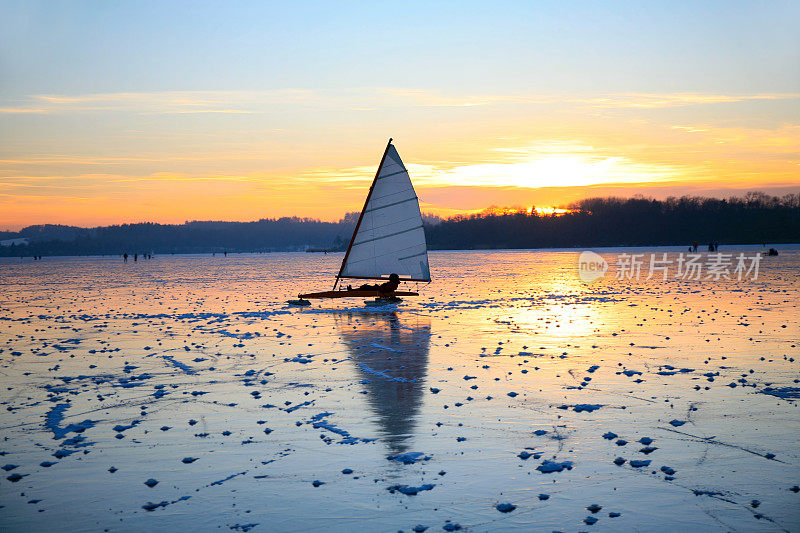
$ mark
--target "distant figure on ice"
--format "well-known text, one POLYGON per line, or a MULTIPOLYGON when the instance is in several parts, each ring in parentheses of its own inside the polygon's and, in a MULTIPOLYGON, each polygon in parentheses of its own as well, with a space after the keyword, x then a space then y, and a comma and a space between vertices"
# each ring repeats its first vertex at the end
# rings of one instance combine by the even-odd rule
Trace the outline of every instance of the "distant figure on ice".
POLYGON ((138 261, 138 253, 136 254, 134 254, 134 260, 135 262, 138 261))
POLYGON ((128 255, 129 254, 125 253, 123 255, 124 262, 127 263, 128 259, 128 255))
MULTIPOLYGON (((381 297, 391 296, 397 289, 399 287, 400 281, 399 275, 392 273, 389 277, 389 281, 379 285, 375 284, 364 284, 354 290, 377 290, 381 297)), ((348 290, 353 290, 351 286, 348 286, 348 290)))
POLYGON ((777 249, 773 248, 770 248, 769 251, 764 253, 763 255, 768 256, 777 256, 779 255, 777 249))
POLYGON ((693 250, 692 251, 696 253, 698 249, 698 243, 694 241, 692 249, 693 247, 693 250))

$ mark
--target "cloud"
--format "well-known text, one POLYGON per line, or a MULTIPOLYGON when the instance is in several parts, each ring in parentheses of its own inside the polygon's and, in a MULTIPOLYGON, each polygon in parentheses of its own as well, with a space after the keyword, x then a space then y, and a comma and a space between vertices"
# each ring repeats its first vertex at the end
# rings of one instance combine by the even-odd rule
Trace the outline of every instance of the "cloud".
POLYGON ((592 98, 571 100, 572 102, 584 104, 594 108, 620 108, 649 109, 727 103, 733 103, 758 100, 795 100, 800 99, 800 93, 765 94, 745 95, 736 95, 693 93, 641 94, 633 93, 629 94, 611 95, 592 98))
POLYGON ((113 111, 118 111, 149 114, 185 114, 204 113, 227 114, 250 114, 259 112, 265 105, 307 104, 321 101, 315 91, 297 89, 264 91, 175 91, 103 93, 79 95, 33 95, 28 97, 29 103, 16 107, 1 107, 0 113, 40 113, 44 114, 113 111))
POLYGON ((542 104, 568 101, 561 97, 550 95, 511 94, 448 95, 438 91, 403 88, 379 88, 371 91, 374 97, 388 99, 392 102, 405 104, 414 107, 472 107, 496 105, 509 103, 524 104, 542 104))
POLYGON ((165 111, 159 112, 162 114, 168 114, 172 113, 177 114, 201 114, 205 113, 212 114, 254 114, 257 112, 246 110, 224 109, 196 109, 194 110, 187 110, 165 111))
MULTIPOLYGON (((531 143, 524 146, 496 148, 491 151, 497 156, 466 164, 451 164, 444 162, 435 162, 427 164, 411 163, 406 164, 415 185, 423 187, 443 186, 539 188, 553 186, 583 186, 601 183, 631 183, 667 181, 686 174, 688 170, 678 165, 668 165, 638 161, 625 154, 608 152, 574 140, 552 140, 531 143)), ((303 173, 297 177, 303 179, 364 185, 373 179, 375 168, 370 166, 339 169, 329 168, 314 169, 303 173)))
POLYGON ((0 107, 0 114, 44 114, 48 112, 46 109, 42 108, 20 107, 0 107))
POLYGON ((131 182, 158 182, 160 183, 171 182, 259 182, 260 178, 256 176, 232 176, 220 175, 198 176, 194 175, 165 172, 159 172, 147 176, 133 177, 118 177, 115 181, 120 183, 131 182))
POLYGON ((800 99, 800 93, 790 93, 738 95, 695 93, 630 93, 589 96, 517 93, 479 94, 464 94, 425 89, 386 87, 326 90, 284 89, 260 91, 226 90, 220 91, 177 91, 105 93, 78 95, 32 95, 21 105, 0 107, 0 114, 44 114, 113 111, 153 114, 188 114, 203 113, 226 114, 251 114, 264 112, 275 106, 329 106, 340 109, 377 110, 389 107, 439 107, 463 108, 508 105, 527 105, 558 104, 591 109, 647 109, 755 101, 800 99))
POLYGON ((133 163, 164 163, 187 162, 217 162, 232 161, 255 160, 259 161, 265 159, 265 154, 251 151, 247 152, 238 150, 225 152, 205 152, 201 155, 197 154, 184 154, 168 156, 161 156, 149 155, 122 157, 78 156, 32 156, 22 159, 0 159, 0 165, 65 166, 75 165, 80 166, 86 165, 91 166, 103 166, 133 163))

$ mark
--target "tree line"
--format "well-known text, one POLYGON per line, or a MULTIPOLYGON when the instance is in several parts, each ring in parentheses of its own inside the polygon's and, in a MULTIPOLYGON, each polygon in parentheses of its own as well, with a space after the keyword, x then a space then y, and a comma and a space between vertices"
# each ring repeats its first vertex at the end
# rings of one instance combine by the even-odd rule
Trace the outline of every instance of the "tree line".
POLYGON ((569 206, 569 212, 558 215, 539 215, 524 209, 498 214, 491 212, 468 216, 456 216, 426 229, 430 248, 447 249, 476 249, 676 245, 707 244, 713 242, 724 244, 800 243, 800 195, 794 194, 778 197, 752 191, 743 197, 723 199, 684 196, 657 200, 649 198, 589 198, 569 206))
MULTIPOLYGON (((800 195, 792 194, 781 197, 752 192, 742 197, 723 199, 686 196, 661 200, 640 197, 628 198, 589 198, 570 205, 566 213, 545 215, 526 209, 490 209, 475 215, 453 217, 445 220, 429 215, 424 216, 426 235, 430 249, 480 249, 674 245, 709 244, 796 243, 800 242, 800 195)), ((2 239, 27 238, 27 243, 0 247, 1 256, 78 255, 153 253, 257 252, 315 250, 341 251, 347 247, 359 213, 349 213, 337 222, 325 222, 308 218, 288 217, 247 222, 212 222, 194 221, 181 224, 140 223, 88 228, 54 225, 29 226, 18 232, 3 232, 2 239)))
POLYGON ((297 250, 312 248, 326 249, 345 246, 355 223, 350 215, 337 222, 324 222, 308 218, 288 217, 246 222, 194 221, 178 224, 137 223, 90 228, 56 225, 42 225, 30 226, 13 235, 6 234, 5 238, 27 238, 29 243, 0 247, 0 256, 60 255, 91 255, 148 253, 157 254, 180 253, 245 252, 263 252, 297 250))

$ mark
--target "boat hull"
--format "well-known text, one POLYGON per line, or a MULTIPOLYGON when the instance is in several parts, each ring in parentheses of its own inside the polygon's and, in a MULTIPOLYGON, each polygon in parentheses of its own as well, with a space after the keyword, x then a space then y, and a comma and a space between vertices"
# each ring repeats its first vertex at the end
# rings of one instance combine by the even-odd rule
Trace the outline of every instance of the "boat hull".
MULTIPOLYGON (((376 297, 377 298, 383 296, 376 290, 347 290, 343 291, 329 291, 297 295, 301 299, 314 299, 337 298, 357 297, 362 298, 376 297)), ((418 296, 420 293, 408 291, 394 291, 391 295, 396 297, 409 296, 418 296)))

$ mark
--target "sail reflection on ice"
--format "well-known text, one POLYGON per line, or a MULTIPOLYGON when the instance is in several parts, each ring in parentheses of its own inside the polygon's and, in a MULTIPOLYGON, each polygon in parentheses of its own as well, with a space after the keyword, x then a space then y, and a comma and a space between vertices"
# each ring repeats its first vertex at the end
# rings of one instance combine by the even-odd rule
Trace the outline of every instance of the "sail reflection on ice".
POLYGON ((368 403, 374 415, 382 439, 395 454, 407 451, 416 424, 416 420, 423 401, 424 382, 429 356, 431 328, 429 318, 420 316, 403 316, 402 320, 394 313, 362 313, 334 317, 341 336, 358 374, 365 382, 368 403))

